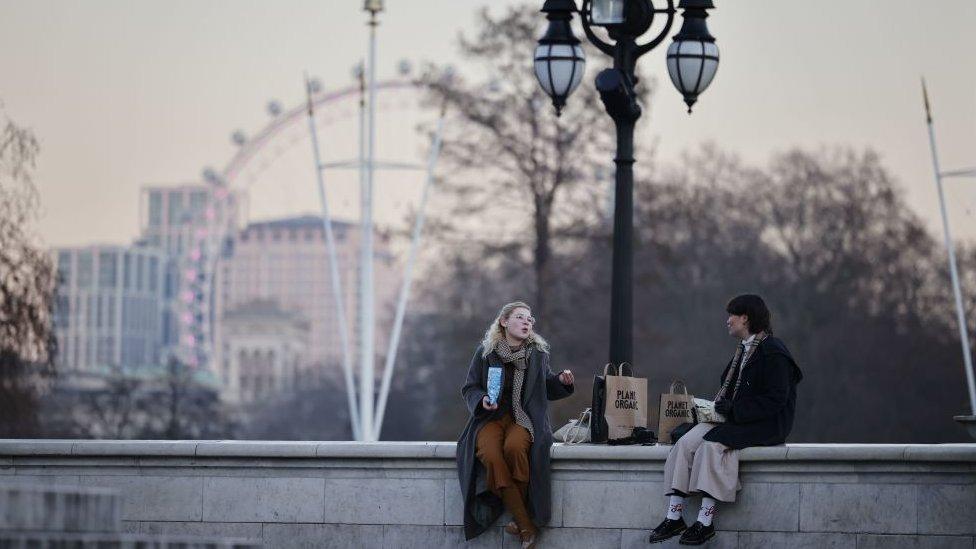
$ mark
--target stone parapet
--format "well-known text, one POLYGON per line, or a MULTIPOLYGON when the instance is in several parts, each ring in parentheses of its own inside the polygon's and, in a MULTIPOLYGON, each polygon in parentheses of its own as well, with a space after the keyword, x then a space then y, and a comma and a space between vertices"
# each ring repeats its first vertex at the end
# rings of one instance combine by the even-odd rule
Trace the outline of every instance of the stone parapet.
MULTIPOLYGON (((461 545, 461 499, 454 466, 455 443, 440 442, 372 443, 340 442, 122 441, 0 441, 0 479, 113 488, 122 494, 121 518, 127 532, 229 536, 263 542, 266 547, 336 546, 373 547, 450 547, 461 545)), ((795 444, 744 450, 741 455, 742 490, 735 505, 721 505, 717 521, 720 532, 712 547, 976 547, 976 444, 918 445, 861 445, 795 444)), ((553 516, 542 547, 637 547, 646 545, 647 531, 662 519, 665 503, 661 482, 667 446, 556 445, 552 448, 553 516)), ((499 547, 511 544, 497 527, 469 545, 499 547)), ((692 521, 698 505, 692 500, 687 518, 692 521)))

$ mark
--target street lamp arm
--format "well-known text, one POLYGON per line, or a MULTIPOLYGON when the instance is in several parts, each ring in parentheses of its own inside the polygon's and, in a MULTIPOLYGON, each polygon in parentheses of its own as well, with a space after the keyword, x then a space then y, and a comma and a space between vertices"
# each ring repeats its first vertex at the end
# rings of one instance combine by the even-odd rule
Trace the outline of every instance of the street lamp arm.
POLYGON ((584 0, 579 12, 582 26, 585 34, 591 43, 602 52, 610 57, 614 57, 614 47, 600 39, 592 30, 591 26, 589 24, 587 14, 592 0, 584 0))
POLYGON ((676 12, 673 0, 668 0, 668 7, 654 10, 654 13, 667 13, 667 20, 663 30, 659 33, 655 39, 644 45, 638 45, 635 54, 635 60, 658 46, 666 37, 672 26, 676 12))

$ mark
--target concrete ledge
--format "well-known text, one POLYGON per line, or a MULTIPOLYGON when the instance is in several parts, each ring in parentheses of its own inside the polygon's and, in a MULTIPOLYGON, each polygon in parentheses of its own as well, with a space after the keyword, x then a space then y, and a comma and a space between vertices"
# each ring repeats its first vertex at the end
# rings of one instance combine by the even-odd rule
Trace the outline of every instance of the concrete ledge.
MULTIPOLYGON (((11 456, 127 456, 150 457, 220 457, 315 458, 408 459, 455 458, 455 442, 291 442, 269 441, 182 441, 40 440, 0 439, 0 463, 9 464, 11 456)), ((779 446, 750 448, 741 451, 740 461, 895 461, 906 462, 951 461, 976 463, 976 444, 901 445, 891 444, 788 444, 779 446)), ((552 449, 552 459, 630 461, 666 460, 670 445, 641 446, 616 446, 585 444, 574 445, 558 443, 552 449)))
MULTIPOLYGON (((377 442, 95 441, 42 441, 0 440, 0 461, 5 467, 2 479, 49 484, 75 479, 82 485, 111 487, 122 494, 121 516, 130 532, 224 532, 264 543, 270 547, 314 546, 318 539, 333 547, 431 546, 452 547, 461 544, 461 498, 454 465, 454 442, 377 442)), ((802 547, 976 547, 976 444, 928 445, 843 445, 793 444, 742 451, 740 472, 743 486, 734 505, 721 505, 717 524, 722 532, 713 547, 797 546, 802 547)), ((556 445, 552 448, 552 517, 543 546, 588 547, 637 547, 646 545, 646 533, 664 514, 662 471, 670 446, 556 445)), ((498 528, 470 545, 500 547, 508 541, 498 528)), ((685 519, 693 522, 698 502, 690 500, 685 519)))

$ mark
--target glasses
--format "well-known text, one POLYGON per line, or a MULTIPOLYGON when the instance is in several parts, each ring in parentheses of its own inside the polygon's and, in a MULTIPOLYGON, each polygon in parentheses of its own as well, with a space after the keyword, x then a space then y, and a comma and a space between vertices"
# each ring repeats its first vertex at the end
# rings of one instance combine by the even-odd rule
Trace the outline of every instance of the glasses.
POLYGON ((527 322, 530 326, 535 324, 536 320, 533 316, 527 316, 523 314, 517 314, 511 317, 518 321, 522 321, 527 322))

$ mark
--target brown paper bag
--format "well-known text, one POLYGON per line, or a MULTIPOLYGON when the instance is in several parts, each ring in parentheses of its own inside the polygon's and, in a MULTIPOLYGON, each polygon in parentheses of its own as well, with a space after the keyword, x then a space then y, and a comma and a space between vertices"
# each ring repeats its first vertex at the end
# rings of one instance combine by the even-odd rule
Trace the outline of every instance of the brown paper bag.
POLYGON ((647 378, 633 377, 633 367, 628 363, 622 363, 615 375, 609 374, 605 376, 606 384, 606 396, 605 417, 608 428, 608 439, 613 440, 631 437, 634 427, 647 427, 647 378))
POLYGON ((694 397, 688 393, 685 384, 679 380, 673 380, 668 391, 660 396, 660 411, 658 429, 658 439, 660 443, 670 444, 671 438, 671 431, 680 424, 693 422, 692 413, 694 397))

